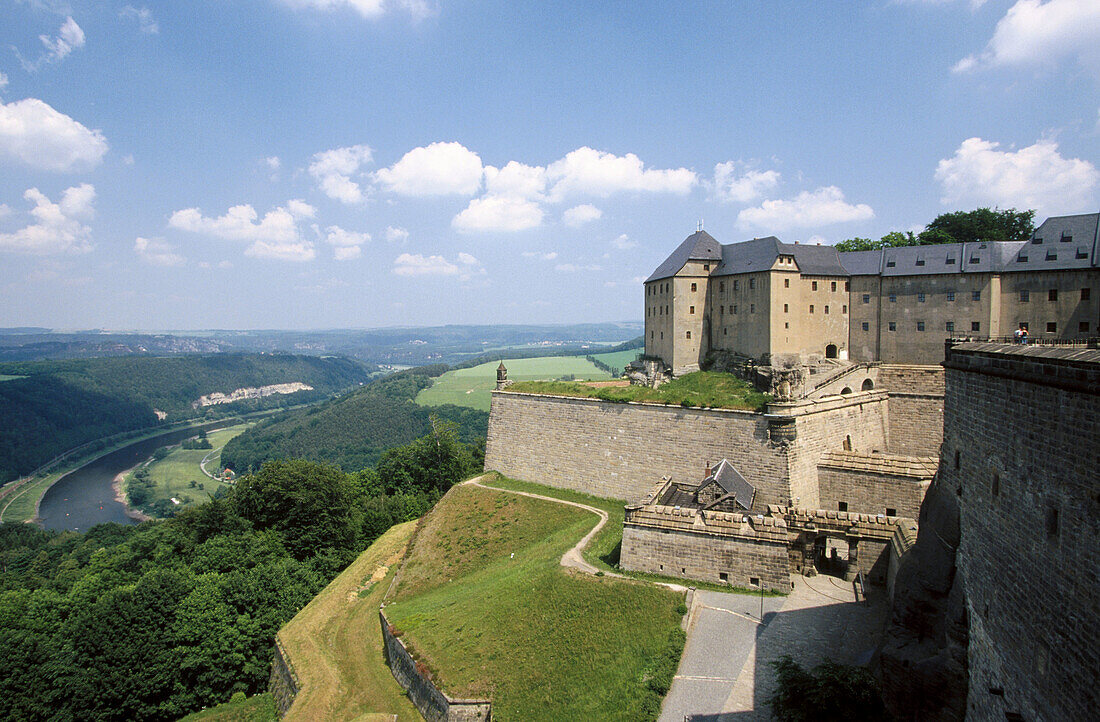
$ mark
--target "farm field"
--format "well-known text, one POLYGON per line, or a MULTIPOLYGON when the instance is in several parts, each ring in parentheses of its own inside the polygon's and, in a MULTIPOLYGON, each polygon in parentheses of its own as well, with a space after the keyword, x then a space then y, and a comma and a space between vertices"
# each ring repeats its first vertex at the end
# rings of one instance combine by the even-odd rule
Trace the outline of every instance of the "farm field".
POLYGON ((622 351, 592 354, 595 358, 607 364, 611 367, 617 369, 621 372, 627 364, 635 360, 638 355, 642 353, 645 349, 639 348, 622 351))
MULTIPOLYGON (((218 472, 221 450, 229 440, 249 429, 253 424, 245 423, 210 432, 207 436, 213 449, 183 449, 181 445, 172 447, 166 457, 158 461, 152 461, 144 463, 153 485, 150 497, 142 506, 151 506, 159 500, 175 498, 181 502, 175 508, 180 509, 196 503, 202 503, 215 494, 218 488, 227 485, 204 474, 200 466, 203 459, 209 457, 205 467, 212 475, 218 472)), ((126 478, 125 484, 129 485, 133 479, 133 471, 126 478)))
MULTIPOLYGON (((488 411, 490 407, 491 391, 495 386, 498 360, 473 367, 449 371, 436 379, 432 386, 421 391, 416 398, 416 403, 423 406, 434 406, 450 404, 488 411)), ((521 359, 504 359, 510 380, 552 380, 571 375, 580 380, 610 379, 609 374, 597 368, 583 357, 566 356, 562 357, 540 357, 521 359)))
POLYGON ((655 719, 678 662, 684 638, 679 626, 684 612, 683 595, 665 588, 607 576, 590 576, 560 567, 560 556, 597 523, 591 512, 546 501, 470 486, 454 486, 423 521, 385 608, 387 617, 419 663, 423 663, 449 695, 466 698, 491 697, 494 720, 586 719, 621 720, 655 719))

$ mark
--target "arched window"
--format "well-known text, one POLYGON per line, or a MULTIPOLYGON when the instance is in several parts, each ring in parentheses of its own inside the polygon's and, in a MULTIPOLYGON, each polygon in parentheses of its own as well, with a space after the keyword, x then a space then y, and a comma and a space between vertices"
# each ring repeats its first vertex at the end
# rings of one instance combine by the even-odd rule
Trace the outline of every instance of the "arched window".
POLYGON ((842 396, 843 395, 848 395, 854 392, 853 391, 850 387, 844 387, 841 391, 842 396))
POLYGON ((862 391, 868 391, 874 389, 874 383, 869 377, 863 381, 861 388, 862 391))
POLYGON ((825 358, 837 358, 838 352, 837 346, 834 344, 830 344, 826 346, 825 353, 825 358))

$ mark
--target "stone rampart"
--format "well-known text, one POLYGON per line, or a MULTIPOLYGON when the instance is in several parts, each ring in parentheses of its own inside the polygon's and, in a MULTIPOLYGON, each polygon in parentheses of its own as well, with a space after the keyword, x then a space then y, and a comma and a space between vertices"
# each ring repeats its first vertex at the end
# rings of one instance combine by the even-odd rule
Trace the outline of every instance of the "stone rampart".
POLYGON ((912 457, 887 454, 871 454, 849 451, 831 451, 823 455, 818 464, 818 476, 820 488, 820 508, 840 510, 841 503, 847 511, 915 518, 919 515, 920 504, 938 468, 938 457, 912 457))
POLYGON ((407 691, 409 698, 427 722, 491 722, 491 703, 486 700, 467 700, 450 698, 432 682, 425 670, 415 662, 402 641, 397 636, 380 608, 379 617, 387 662, 395 679, 407 691))
POLYGON ((286 715, 300 690, 300 681, 280 640, 276 634, 271 675, 269 679, 268 691, 272 694, 278 714, 281 718, 286 715))
POLYGON ((942 441, 943 421, 944 369, 939 366, 884 364, 879 367, 878 387, 887 391, 890 395, 889 434, 889 451, 893 453, 920 456, 938 456, 942 441))
POLYGON ((917 524, 898 524, 895 528, 895 532, 890 542, 889 555, 889 561, 886 584, 889 598, 893 601, 895 593, 895 582, 901 565, 916 543, 917 535, 917 524))

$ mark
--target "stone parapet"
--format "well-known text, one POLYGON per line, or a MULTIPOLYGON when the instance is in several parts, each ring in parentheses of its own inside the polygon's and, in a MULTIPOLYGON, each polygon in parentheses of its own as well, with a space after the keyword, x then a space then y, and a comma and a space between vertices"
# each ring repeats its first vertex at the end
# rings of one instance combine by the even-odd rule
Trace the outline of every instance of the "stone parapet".
POLYGON ((298 676, 277 634, 276 636, 271 675, 269 679, 268 690, 272 695, 276 709, 280 717, 285 716, 292 705, 301 688, 298 676))
POLYGON ((920 457, 890 454, 869 454, 851 451, 831 451, 824 454, 818 463, 818 467, 824 467, 871 474, 895 476, 930 481, 935 474, 939 463, 938 457, 920 457))

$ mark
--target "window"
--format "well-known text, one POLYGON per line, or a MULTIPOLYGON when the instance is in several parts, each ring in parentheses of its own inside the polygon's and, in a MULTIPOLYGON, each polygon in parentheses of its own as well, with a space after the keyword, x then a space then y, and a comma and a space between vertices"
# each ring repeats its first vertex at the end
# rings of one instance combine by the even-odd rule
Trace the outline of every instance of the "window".
POLYGON ((1029 290, 1021 290, 1019 293, 1019 301, 1022 303, 1027 303, 1030 299, 1030 295, 1029 290))
POLYGON ((759 586, 760 582, 759 578, 754 577, 750 577, 750 585, 753 586, 759 586))
POLYGON ((739 280, 734 280, 733 283, 733 290, 739 290, 739 280))
POLYGON ((972 300, 975 301, 980 301, 981 299, 981 292, 980 290, 976 290, 972 292, 972 300))
POLYGON ((847 502, 846 502, 840 501, 842 502, 838 502, 838 511, 845 512, 849 511, 848 510, 848 506, 847 502))
POLYGON ((724 315, 725 311, 725 306, 720 306, 720 315, 724 315))
POLYGON ((814 313, 814 305, 811 304, 809 307, 809 313, 812 314, 814 313))
POLYGON ((727 328, 723 327, 723 335, 727 335, 728 330, 727 328))
POLYGON ((1032 244, 1039 245, 1041 245, 1043 241, 1041 237, 1034 237, 1032 240, 1032 244))
POLYGON ((654 338, 654 333, 651 329, 650 334, 650 339, 653 340, 654 338))
POLYGON ((845 292, 849 292, 850 290, 850 282, 846 281, 844 284, 844 288, 845 292))
POLYGON ((866 332, 869 331, 869 322, 862 322, 861 326, 862 330, 862 331, 866 332))
POLYGON ((896 517, 897 515, 896 509, 892 508, 886 508, 886 516, 889 517, 896 517))
POLYGON ((789 304, 784 304, 783 307, 784 314, 789 312, 789 304))
POLYGON ((915 265, 918 266, 925 266, 925 260, 922 258, 918 258, 916 261, 915 265))
POLYGON ((738 312, 738 307, 737 305, 733 305, 732 308, 732 312, 733 314, 737 314, 738 312))
POLYGON ((891 303, 895 303, 897 300, 897 294, 895 293, 890 293, 888 298, 891 303))
POLYGON ((709 271, 710 269, 710 265, 708 264, 704 264, 703 266, 703 270, 705 271, 709 271))
POLYGON ((784 329, 789 329, 789 322, 785 322, 784 327, 786 328, 784 329))
POLYGON ((697 290, 697 284, 693 282, 690 288, 691 292, 696 292, 697 290))
POLYGON ((818 289, 818 283, 817 281, 813 281, 811 285, 812 285, 812 291, 817 291, 818 289))
POLYGON ((1087 287, 1081 289, 1080 300, 1090 300, 1091 293, 1091 289, 1087 287))
POLYGON ((1072 242, 1073 238, 1072 234, 1068 232, 1064 231, 1061 237, 1061 242, 1072 242))
POLYGON ((836 292, 837 288, 837 284, 834 280, 834 282, 831 282, 831 289, 830 287, 831 292, 836 292))
POLYGON ((1089 330, 1089 324, 1087 321, 1079 322, 1079 333, 1087 333, 1089 330))
POLYGON ((660 332, 660 340, 663 340, 663 332, 664 331, 660 332))
POLYGON ((1058 289, 1048 289, 1048 301, 1058 301, 1058 289))
POLYGON ((724 282, 719 281, 719 291, 720 293, 724 293, 724 282))
POLYGON ((786 279, 784 279, 784 286, 785 288, 789 288, 790 286, 790 279, 788 278, 786 279))
POLYGON ((749 288, 754 290, 755 286, 755 278, 750 278, 749 281, 749 288))
POLYGON ((945 264, 948 265, 953 265, 957 262, 956 261, 955 257, 951 256, 948 256, 945 260, 945 264))
POLYGON ((971 331, 974 332, 979 332, 980 330, 980 322, 975 321, 971 323, 971 331))
POLYGON ((918 297, 917 300, 922 303, 925 302, 925 293, 917 293, 918 297))
POLYGON ((750 314, 755 313, 755 304, 750 304, 750 314))
POLYGON ((828 305, 825 305, 824 308, 824 314, 827 315, 830 313, 830 309, 828 305))
POLYGON ((993 497, 998 497, 1000 489, 1000 479, 998 474, 994 473, 992 479, 991 489, 991 493, 993 497))
POLYGON ((889 260, 885 263, 887 267, 895 267, 897 263, 893 260, 889 260))
POLYGON ((1018 256, 1017 258, 1017 262, 1020 263, 1025 263, 1028 261, 1028 257, 1025 252, 1021 252, 1018 256))
POLYGON ((689 313, 690 315, 694 315, 695 313, 695 306, 691 305, 693 306, 689 306, 689 313))
POLYGON ((690 331, 686 331, 686 337, 687 339, 691 339, 691 331, 689 330, 690 331))
POLYGON ((917 325, 917 331, 921 332, 925 331, 925 322, 923 321, 918 321, 916 325, 917 325))
POLYGON ((960 451, 956 450, 954 456, 954 470, 960 470, 961 453, 960 451))
POLYGON ((1057 260, 1057 252, 1053 250, 1048 250, 1044 260, 1051 261, 1057 260))
POLYGON ((1057 333, 1057 322, 1046 322, 1046 332, 1051 333, 1057 333))
POLYGON ((863 294, 862 297, 862 303, 865 304, 869 304, 870 302, 870 294, 863 294))
POLYGON ((977 256, 973 256, 969 259, 971 264, 976 264, 980 263, 980 258, 977 256))
POLYGON ((949 291, 946 295, 946 300, 950 302, 954 302, 955 300, 955 292, 953 291, 949 291))
POLYGON ((724 583, 728 583, 729 579, 728 573, 724 572, 720 572, 719 575, 720 582, 724 583))
POLYGON ((896 322, 889 322, 888 325, 888 329, 891 333, 892 332, 896 331, 896 322))
POLYGON ((845 304, 843 305, 842 306, 842 314, 847 314, 847 305, 845 304))
POLYGON ((952 321, 948 321, 946 322, 945 323, 945 331, 949 332, 953 332, 955 330, 954 327, 954 322, 952 321))
POLYGON ((1082 247, 1078 247, 1076 252, 1075 259, 1088 259, 1088 252, 1086 248, 1082 247))
POLYGON ((1045 524, 1047 537, 1048 541, 1056 541, 1059 534, 1059 511, 1057 507, 1049 506, 1046 510, 1046 515, 1045 524))

